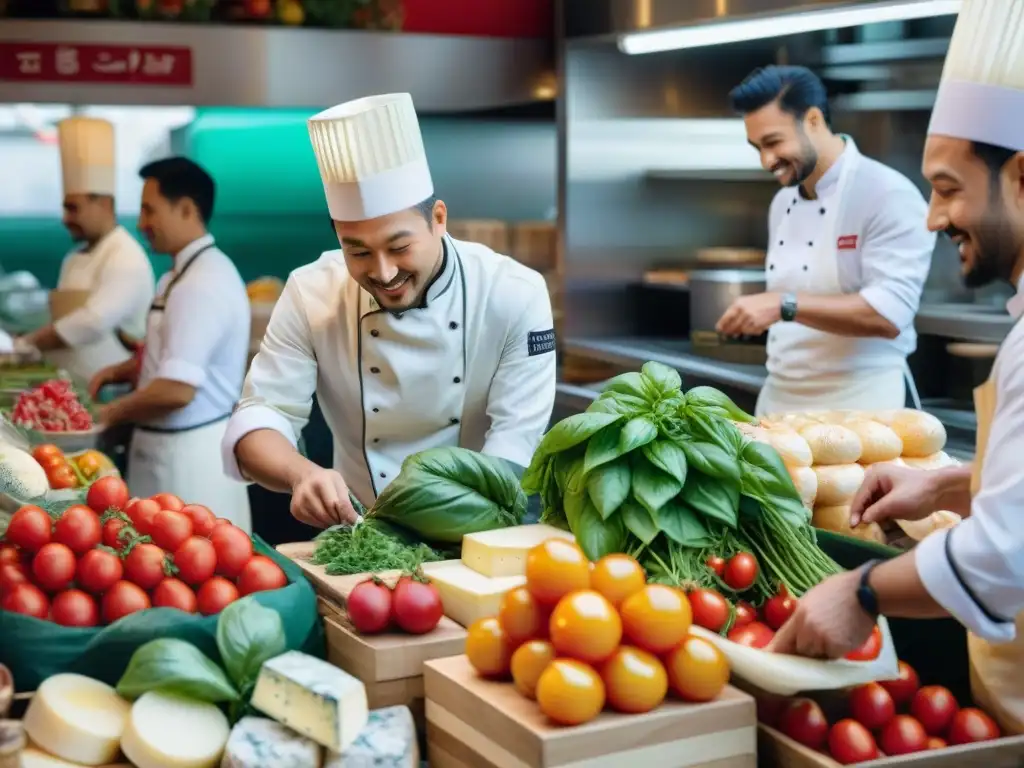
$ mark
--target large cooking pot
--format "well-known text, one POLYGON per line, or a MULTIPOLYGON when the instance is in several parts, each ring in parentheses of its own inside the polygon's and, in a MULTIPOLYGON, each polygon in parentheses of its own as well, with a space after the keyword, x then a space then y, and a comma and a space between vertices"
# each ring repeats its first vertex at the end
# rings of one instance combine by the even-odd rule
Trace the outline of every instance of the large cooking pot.
POLYGON ((720 336, 715 329, 717 322, 736 299, 742 296, 766 292, 766 278, 764 269, 710 269, 690 272, 689 277, 690 307, 690 338, 695 352, 726 361, 741 363, 762 364, 766 361, 766 349, 767 333, 754 337, 729 338, 720 336))

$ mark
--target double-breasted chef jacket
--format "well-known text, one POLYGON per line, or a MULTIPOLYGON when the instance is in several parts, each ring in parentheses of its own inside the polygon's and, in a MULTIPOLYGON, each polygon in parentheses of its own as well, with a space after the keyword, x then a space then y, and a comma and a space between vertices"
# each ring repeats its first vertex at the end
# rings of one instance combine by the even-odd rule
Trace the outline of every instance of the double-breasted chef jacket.
POLYGON ((805 198, 800 187, 781 189, 774 198, 769 210, 769 243, 766 259, 766 288, 773 292, 835 295, 858 293, 874 309, 901 331, 897 339, 849 337, 823 332, 795 322, 776 322, 768 332, 768 381, 758 403, 758 414, 813 410, 898 408, 905 406, 906 357, 916 349, 914 322, 937 237, 926 228, 927 204, 920 191, 901 173, 861 154, 853 140, 847 136, 843 153, 815 186, 816 199, 805 198))
POLYGON ((69 348, 49 351, 46 356, 51 363, 86 381, 103 368, 124 362, 133 354, 122 340, 122 335, 140 341, 144 336, 147 313, 154 297, 155 278, 152 266, 143 248, 123 227, 117 226, 91 248, 77 248, 68 254, 63 261, 55 293, 88 294, 87 299, 77 308, 53 321, 54 330, 69 348))
POLYGON ((327 252, 317 261, 292 273, 274 310, 260 348, 251 365, 239 406, 230 420, 222 451, 226 473, 243 480, 234 448, 246 434, 259 429, 274 429, 296 444, 310 413, 314 391, 334 438, 334 465, 361 503, 371 505, 378 494, 396 478, 405 457, 436 446, 462 446, 526 466, 548 425, 554 404, 556 376, 555 339, 549 293, 542 275, 480 244, 443 238, 443 267, 428 288, 423 306, 397 314, 386 311, 349 276, 341 250, 327 252))

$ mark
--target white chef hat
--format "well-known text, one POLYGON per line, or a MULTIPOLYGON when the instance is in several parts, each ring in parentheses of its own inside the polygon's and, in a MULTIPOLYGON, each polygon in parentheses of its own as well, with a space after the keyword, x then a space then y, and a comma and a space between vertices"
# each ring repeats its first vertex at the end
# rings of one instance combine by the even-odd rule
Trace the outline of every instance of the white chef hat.
POLYGON ((1024 151, 1024 0, 963 0, 948 51, 928 134, 942 135, 990 144, 1017 151, 1024 151))
POLYGON ((57 124, 63 179, 64 195, 89 194, 114 195, 116 186, 115 148, 114 127, 110 122, 97 118, 77 116, 62 120, 57 124))
POLYGON ((338 221, 360 221, 391 214, 416 205, 430 197, 434 190, 416 114, 410 93, 398 93, 367 97, 348 102, 322 112, 309 119, 308 129, 324 187, 331 218, 338 221))

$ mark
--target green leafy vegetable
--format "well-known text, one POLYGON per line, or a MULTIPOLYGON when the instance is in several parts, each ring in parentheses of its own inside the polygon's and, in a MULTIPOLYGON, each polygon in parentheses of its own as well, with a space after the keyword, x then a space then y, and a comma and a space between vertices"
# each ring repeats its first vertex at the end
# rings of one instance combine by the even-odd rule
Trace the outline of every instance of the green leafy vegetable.
POLYGON ((710 546, 712 541, 709 531, 699 515, 687 506, 683 501, 676 499, 665 504, 659 512, 658 522, 660 530, 678 544, 685 547, 696 548, 710 546))
POLYGON ((655 467, 674 478, 681 484, 685 483, 687 471, 687 462, 686 453, 683 448, 670 440, 658 439, 642 447, 643 456, 655 467))
POLYGON ((756 419, 742 410, 726 395, 713 387, 703 386, 697 386, 687 391, 686 396, 687 406, 696 409, 705 409, 730 420, 748 423, 755 423, 756 419))
POLYGON ((233 701, 239 697, 239 693, 220 667, 202 653, 190 643, 172 638, 161 638, 147 643, 136 650, 116 687, 117 693, 128 700, 135 700, 147 692, 155 690, 165 691, 212 703, 233 701))
POLYGON ((326 566, 328 575, 347 575, 384 570, 414 571, 423 563, 445 559, 444 554, 422 543, 411 543, 409 534, 400 529, 377 520, 368 520, 355 526, 336 526, 321 533, 317 538, 317 544, 312 560, 313 564, 326 566))
POLYGON ((625 530, 620 516, 614 516, 608 520, 603 520, 588 498, 584 497, 582 512, 577 519, 575 525, 572 529, 578 544, 589 559, 595 561, 608 554, 622 551, 625 544, 625 530))
POLYGON ((586 476, 599 467, 620 457, 625 452, 620 449, 620 435, 622 430, 618 424, 613 424, 606 427, 594 435, 589 442, 586 450, 583 473, 586 476))
POLYGON ((696 473, 691 473, 688 478, 683 493, 687 505, 705 517, 721 522, 730 528, 737 528, 740 491, 739 485, 696 473))
POLYGON ((658 436, 658 430, 656 425, 648 416, 638 416, 628 421, 623 427, 619 437, 619 448, 620 456, 651 442, 658 436))
POLYGON ((628 531, 645 545, 650 543, 659 533, 657 521, 645 507, 630 498, 622 506, 622 521, 628 531))
POLYGON ((654 516, 664 504, 678 494, 683 486, 676 478, 656 468, 641 454, 633 454, 632 489, 634 498, 654 516))
POLYGON ((602 519, 606 519, 618 509, 626 500, 630 494, 631 472, 627 459, 620 458, 601 466, 592 472, 587 479, 587 490, 591 500, 602 519))
POLYGON ((554 454, 565 451, 583 442, 593 436, 599 430, 619 420, 622 417, 612 414, 585 412, 568 417, 557 424, 546 434, 537 450, 542 455, 554 454))
POLYGON ((223 610, 217 622, 216 635, 217 646, 226 670, 234 683, 241 687, 255 680, 264 662, 287 651, 285 633, 280 614, 276 611, 262 606, 251 598, 246 597, 231 604, 223 610))

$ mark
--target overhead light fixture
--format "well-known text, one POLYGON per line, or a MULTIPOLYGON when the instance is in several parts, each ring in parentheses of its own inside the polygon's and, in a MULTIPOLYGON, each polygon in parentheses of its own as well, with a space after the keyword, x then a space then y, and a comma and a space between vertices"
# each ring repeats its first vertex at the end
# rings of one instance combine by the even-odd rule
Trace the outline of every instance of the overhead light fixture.
POLYGON ((618 48, 624 53, 632 55, 710 46, 871 24, 958 14, 963 0, 903 0, 886 2, 874 2, 847 7, 800 11, 758 18, 712 21, 688 27, 638 32, 620 35, 618 39, 618 48))

